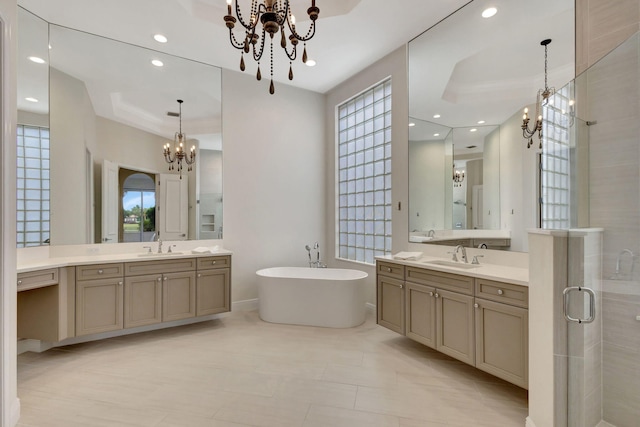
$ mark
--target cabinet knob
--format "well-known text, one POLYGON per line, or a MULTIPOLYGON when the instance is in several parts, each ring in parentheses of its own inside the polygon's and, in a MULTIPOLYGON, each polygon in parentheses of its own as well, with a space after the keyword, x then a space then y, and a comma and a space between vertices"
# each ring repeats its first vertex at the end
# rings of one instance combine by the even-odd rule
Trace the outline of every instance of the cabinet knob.
POLYGON ((200 273, 196 276, 199 278, 201 278, 201 274, 200 273))
POLYGON ((432 298, 434 296, 434 292, 429 292, 429 294, 432 298))
POLYGON ((166 276, 162 279, 165 281, 169 280, 168 279, 166 276))
POLYGON ((400 289, 403 289, 403 285, 401 283, 399 286, 400 289))
POLYGON ((213 262, 212 260, 212 265, 215 265, 216 263, 215 259, 213 262))
POLYGON ((436 292, 434 296, 436 297, 434 298, 439 298, 439 294, 436 292))
POLYGON ((123 281, 119 281, 118 284, 118 285, 122 286, 123 285, 123 281))
POLYGON ((477 303, 475 303, 474 306, 475 308, 479 308, 479 304, 477 303))
POLYGON ((101 269, 100 269, 96 272, 101 275, 102 273, 103 275, 103 270, 101 269))
POLYGON ((499 294, 497 295, 503 295, 504 293, 505 292, 501 289, 498 289, 497 293, 499 294))
POLYGON ((19 285, 23 284, 22 283, 22 280, 18 280, 17 283, 19 285))
POLYGON ((158 277, 157 280, 158 282, 162 281, 162 277, 158 277))

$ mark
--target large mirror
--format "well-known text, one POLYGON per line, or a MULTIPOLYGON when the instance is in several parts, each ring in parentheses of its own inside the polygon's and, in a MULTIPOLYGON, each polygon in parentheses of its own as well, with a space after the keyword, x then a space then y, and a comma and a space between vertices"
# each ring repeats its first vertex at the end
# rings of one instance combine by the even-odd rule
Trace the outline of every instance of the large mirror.
POLYGON ((548 86, 560 88, 574 77, 574 2, 570 0, 543 0, 527 6, 521 2, 474 0, 409 43, 409 241, 423 243, 485 245, 492 248, 526 251, 526 229, 539 227, 539 175, 540 153, 537 138, 529 149, 521 129, 523 109, 527 106, 534 111, 537 91, 545 85, 545 51, 539 42, 549 38, 553 41, 548 47, 548 86), (484 18, 481 14, 491 6, 498 10, 494 17, 484 18))
MULTIPOLYGON (((25 40, 32 39, 33 31, 26 32, 23 21, 39 21, 46 37, 38 42, 44 47, 45 88, 48 81, 48 117, 36 125, 51 138, 47 142, 49 159, 40 161, 40 176, 47 176, 46 188, 40 192, 49 199, 39 202, 41 211, 24 214, 49 219, 40 223, 42 230, 39 238, 35 232, 21 245, 103 243, 156 240, 213 239, 222 237, 221 70, 216 67, 46 23, 20 8, 20 36, 25 40), (187 137, 187 149, 195 147, 196 157, 191 172, 185 163, 180 174, 176 165, 172 172, 162 153, 164 144, 174 145, 174 136, 180 129, 187 137)), ((19 104, 19 116, 25 122, 36 113, 30 104, 19 104)), ((32 56, 26 43, 19 43, 19 58, 32 56)), ((28 90, 33 79, 25 79, 20 70, 19 87, 28 90)))

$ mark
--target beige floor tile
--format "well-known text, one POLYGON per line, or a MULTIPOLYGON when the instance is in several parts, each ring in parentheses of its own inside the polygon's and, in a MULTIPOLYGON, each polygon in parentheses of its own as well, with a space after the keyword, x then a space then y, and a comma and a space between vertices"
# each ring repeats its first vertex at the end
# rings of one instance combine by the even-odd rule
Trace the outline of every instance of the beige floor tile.
POLYGON ((376 318, 370 312, 364 325, 348 329, 336 329, 270 324, 261 321, 256 312, 238 312, 213 321, 53 349, 40 354, 26 353, 18 356, 18 390, 22 406, 21 427, 100 427, 104 426, 213 427, 270 426, 278 427, 356 426, 440 427, 445 425, 522 426, 527 413, 527 396, 525 391, 374 324, 376 318))
POLYGON ((395 427, 400 427, 400 423, 398 418, 394 416, 384 415, 328 406, 318 406, 312 405, 304 422, 303 427, 395 427))

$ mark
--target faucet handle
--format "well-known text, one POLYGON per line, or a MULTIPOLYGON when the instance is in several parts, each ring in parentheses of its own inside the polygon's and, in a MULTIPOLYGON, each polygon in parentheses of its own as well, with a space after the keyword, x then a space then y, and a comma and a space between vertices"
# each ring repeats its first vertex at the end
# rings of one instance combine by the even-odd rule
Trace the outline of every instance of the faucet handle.
POLYGON ((458 260, 457 256, 456 251, 450 251, 446 253, 451 254, 452 254, 452 261, 458 262, 458 260))
POLYGON ((480 264, 478 258, 483 257, 485 256, 483 255, 474 255, 471 264, 475 264, 479 265, 480 264))
POLYGON ((172 253, 172 248, 177 246, 174 243, 173 245, 169 245, 168 251, 166 252, 171 253, 172 253))

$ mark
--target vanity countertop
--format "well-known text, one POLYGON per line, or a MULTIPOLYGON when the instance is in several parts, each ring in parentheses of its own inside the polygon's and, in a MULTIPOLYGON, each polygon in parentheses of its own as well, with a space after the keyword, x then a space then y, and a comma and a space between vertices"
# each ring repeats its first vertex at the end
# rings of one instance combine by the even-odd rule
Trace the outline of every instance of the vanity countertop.
POLYGON ((425 268, 432 270, 497 281, 516 284, 528 287, 529 279, 529 270, 525 268, 520 268, 494 264, 479 264, 474 268, 464 268, 472 265, 458 262, 462 267, 458 267, 448 264, 455 264, 447 258, 442 258, 431 256, 423 256, 417 260, 413 260, 395 259, 391 254, 386 256, 379 256, 375 258, 376 260, 392 262, 404 265, 425 268), (446 263, 448 265, 434 264, 433 261, 446 263))
POLYGON ((21 273, 45 269, 81 265, 109 263, 129 262, 152 261, 171 259, 203 257, 232 255, 231 251, 223 249, 219 249, 215 251, 203 253, 195 253, 190 250, 184 252, 180 251, 171 255, 167 254, 153 254, 140 253, 100 254, 81 255, 61 257, 40 258, 25 260, 18 262, 17 269, 17 273, 21 273))

